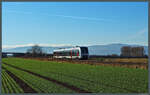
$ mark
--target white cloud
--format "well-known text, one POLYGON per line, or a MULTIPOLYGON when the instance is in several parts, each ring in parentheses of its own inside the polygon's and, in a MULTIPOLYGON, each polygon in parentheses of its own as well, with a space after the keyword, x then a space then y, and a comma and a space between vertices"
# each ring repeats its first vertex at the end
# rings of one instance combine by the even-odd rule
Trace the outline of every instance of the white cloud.
MULTIPOLYGON (((25 44, 21 45, 2 45, 2 49, 7 49, 14 48, 21 47, 34 46, 36 44, 25 44)), ((69 46, 73 46, 70 44, 38 44, 36 45, 47 47, 56 47, 69 46)))
POLYGON ((32 12, 26 11, 19 11, 11 10, 7 10, 3 12, 15 13, 20 14, 29 14, 27 15, 32 14, 32 12))
POLYGON ((129 44, 137 44, 147 46, 148 44, 147 40, 146 39, 148 37, 148 33, 147 28, 143 28, 142 30, 138 31, 137 32, 133 34, 128 36, 126 39, 126 40, 128 43, 129 44), (147 37, 146 36, 147 34, 147 37))
MULTIPOLYGON (((4 50, 8 49, 20 47, 24 47, 38 45, 44 47, 57 47, 70 46, 74 46, 72 47, 77 46, 92 46, 92 44, 90 44, 78 45, 64 44, 24 44, 20 45, 2 45, 2 49, 6 49, 4 50)), ((99 45, 98 43, 97 45, 99 45)), ((101 45, 102 45, 102 44, 101 43, 101 45)))
POLYGON ((76 16, 64 15, 54 15, 46 14, 50 16, 55 16, 67 18, 76 19, 83 20, 87 20, 100 21, 111 21, 113 20, 103 18, 99 18, 87 17, 76 16))
MULTIPOLYGON (((86 20, 99 21, 113 21, 113 20, 106 18, 97 18, 91 17, 87 17, 83 16, 85 17, 81 16, 73 16, 69 15, 55 14, 42 13, 38 15, 51 16, 60 17, 73 19, 82 20, 86 20)), ((19 11, 9 10, 5 11, 11 13, 15 13, 19 14, 17 13, 21 14, 25 14, 30 15, 35 14, 33 12, 25 11, 19 11)))
POLYGON ((138 39, 138 38, 143 36, 143 33, 144 35, 147 31, 148 32, 146 28, 143 29, 137 32, 133 35, 129 36, 129 39, 138 39))
POLYGON ((26 44, 24 45, 2 45, 3 50, 4 49, 7 49, 19 47, 32 46, 35 44, 26 44))
POLYGON ((73 46, 70 44, 37 44, 40 46, 44 46, 47 47, 45 46, 49 47, 48 46, 52 47, 56 47, 69 46, 73 46))

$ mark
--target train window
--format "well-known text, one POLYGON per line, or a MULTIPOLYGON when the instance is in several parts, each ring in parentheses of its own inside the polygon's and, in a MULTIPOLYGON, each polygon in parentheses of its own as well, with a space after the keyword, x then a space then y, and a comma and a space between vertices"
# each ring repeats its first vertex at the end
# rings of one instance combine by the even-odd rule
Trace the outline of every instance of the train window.
POLYGON ((60 52, 60 56, 62 56, 62 52, 60 52))
POLYGON ((54 56, 56 56, 56 52, 54 52, 54 56))
POLYGON ((65 56, 67 56, 67 51, 65 51, 65 56))
POLYGON ((55 56, 57 56, 57 52, 55 52, 55 56))
POLYGON ((77 56, 79 56, 79 49, 77 52, 77 56))
POLYGON ((88 49, 85 47, 81 47, 81 52, 84 53, 88 53, 88 49))
POLYGON ((61 56, 63 56, 63 50, 61 53, 61 56))
POLYGON ((63 56, 63 51, 62 52, 61 50, 60 55, 63 56))
POLYGON ((69 55, 72 55, 72 51, 71 52, 70 50, 69 55))
POLYGON ((69 50, 68 52, 67 50, 67 56, 71 55, 70 54, 69 50))
POLYGON ((67 53, 69 52, 65 51, 65 56, 69 55, 67 53))
POLYGON ((74 50, 74 55, 77 56, 76 50, 74 50))
POLYGON ((71 52, 67 51, 66 52, 66 56, 67 56, 71 55, 69 53, 71 52))
POLYGON ((65 52, 64 50, 63 55, 66 56, 66 51, 65 52))
POLYGON ((66 56, 66 51, 64 51, 63 54, 63 56, 66 56))
POLYGON ((57 54, 57 52, 54 52, 55 57, 57 54))
POLYGON ((74 50, 74 54, 76 57, 76 50, 74 50))
POLYGON ((79 50, 75 50, 75 55, 78 56, 79 56, 79 50))
POLYGON ((75 56, 75 50, 72 50, 72 55, 75 56))
POLYGON ((69 53, 68 55, 69 51, 65 51, 65 56, 69 56, 69 53))

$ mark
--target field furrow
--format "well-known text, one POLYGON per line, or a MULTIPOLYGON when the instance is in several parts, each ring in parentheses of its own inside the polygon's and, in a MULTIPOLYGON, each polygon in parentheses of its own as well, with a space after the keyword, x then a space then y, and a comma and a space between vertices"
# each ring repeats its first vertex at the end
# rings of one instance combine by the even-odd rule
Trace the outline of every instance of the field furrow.
MULTIPOLYGON (((15 74, 19 77, 21 77, 28 83, 34 87, 40 92, 45 90, 41 83, 38 87, 36 86, 38 82, 37 78, 32 78, 32 82, 31 83, 31 78, 30 80, 31 75, 35 77, 41 78, 43 84, 46 81, 50 82, 49 79, 51 80, 52 83, 56 80, 54 84, 55 85, 62 83, 65 83, 82 90, 85 91, 97 93, 147 93, 148 91, 148 70, 120 67, 106 66, 102 66, 83 64, 73 64, 65 62, 54 62, 34 60, 29 59, 17 58, 8 58, 3 59, 3 63, 6 63, 2 65, 11 70, 8 70, 12 72, 15 74), (26 76, 23 76, 22 74, 26 73, 26 76), (33 82, 35 80, 37 82, 33 82), (61 83, 57 83, 58 82, 59 82, 61 83)), ((62 92, 56 90, 55 92, 57 93, 62 92)), ((50 93, 52 89, 49 89, 48 92, 50 93)), ((63 88, 63 85, 59 87, 63 88)))
POLYGON ((26 83, 31 87, 37 91, 39 93, 55 93, 59 91, 61 92, 59 93, 68 93, 73 92, 71 93, 75 92, 62 86, 60 86, 52 82, 49 82, 49 81, 39 77, 40 76, 36 76, 32 74, 30 74, 27 72, 20 70, 18 70, 16 69, 3 64, 3 67, 7 68, 7 69, 13 73, 22 80, 26 83))
POLYGON ((5 69, 2 69, 2 93, 23 93, 23 91, 19 86, 8 74, 5 69))

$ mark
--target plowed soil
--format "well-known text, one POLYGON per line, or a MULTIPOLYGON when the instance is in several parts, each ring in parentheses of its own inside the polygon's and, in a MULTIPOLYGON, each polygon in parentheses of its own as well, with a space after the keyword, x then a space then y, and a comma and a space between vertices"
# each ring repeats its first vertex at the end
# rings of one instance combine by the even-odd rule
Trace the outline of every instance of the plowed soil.
POLYGON ((14 79, 17 84, 21 87, 25 94, 26 93, 38 93, 33 89, 26 83, 19 78, 15 75, 6 69, 7 68, 2 67, 3 70, 4 68, 9 75, 10 76, 14 79))

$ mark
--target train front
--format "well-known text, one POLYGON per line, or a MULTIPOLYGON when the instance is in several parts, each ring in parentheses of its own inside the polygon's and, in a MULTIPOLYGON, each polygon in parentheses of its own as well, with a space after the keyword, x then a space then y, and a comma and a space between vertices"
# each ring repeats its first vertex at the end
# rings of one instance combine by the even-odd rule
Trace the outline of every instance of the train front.
POLYGON ((89 56, 88 47, 80 47, 81 51, 81 59, 88 59, 89 56))

